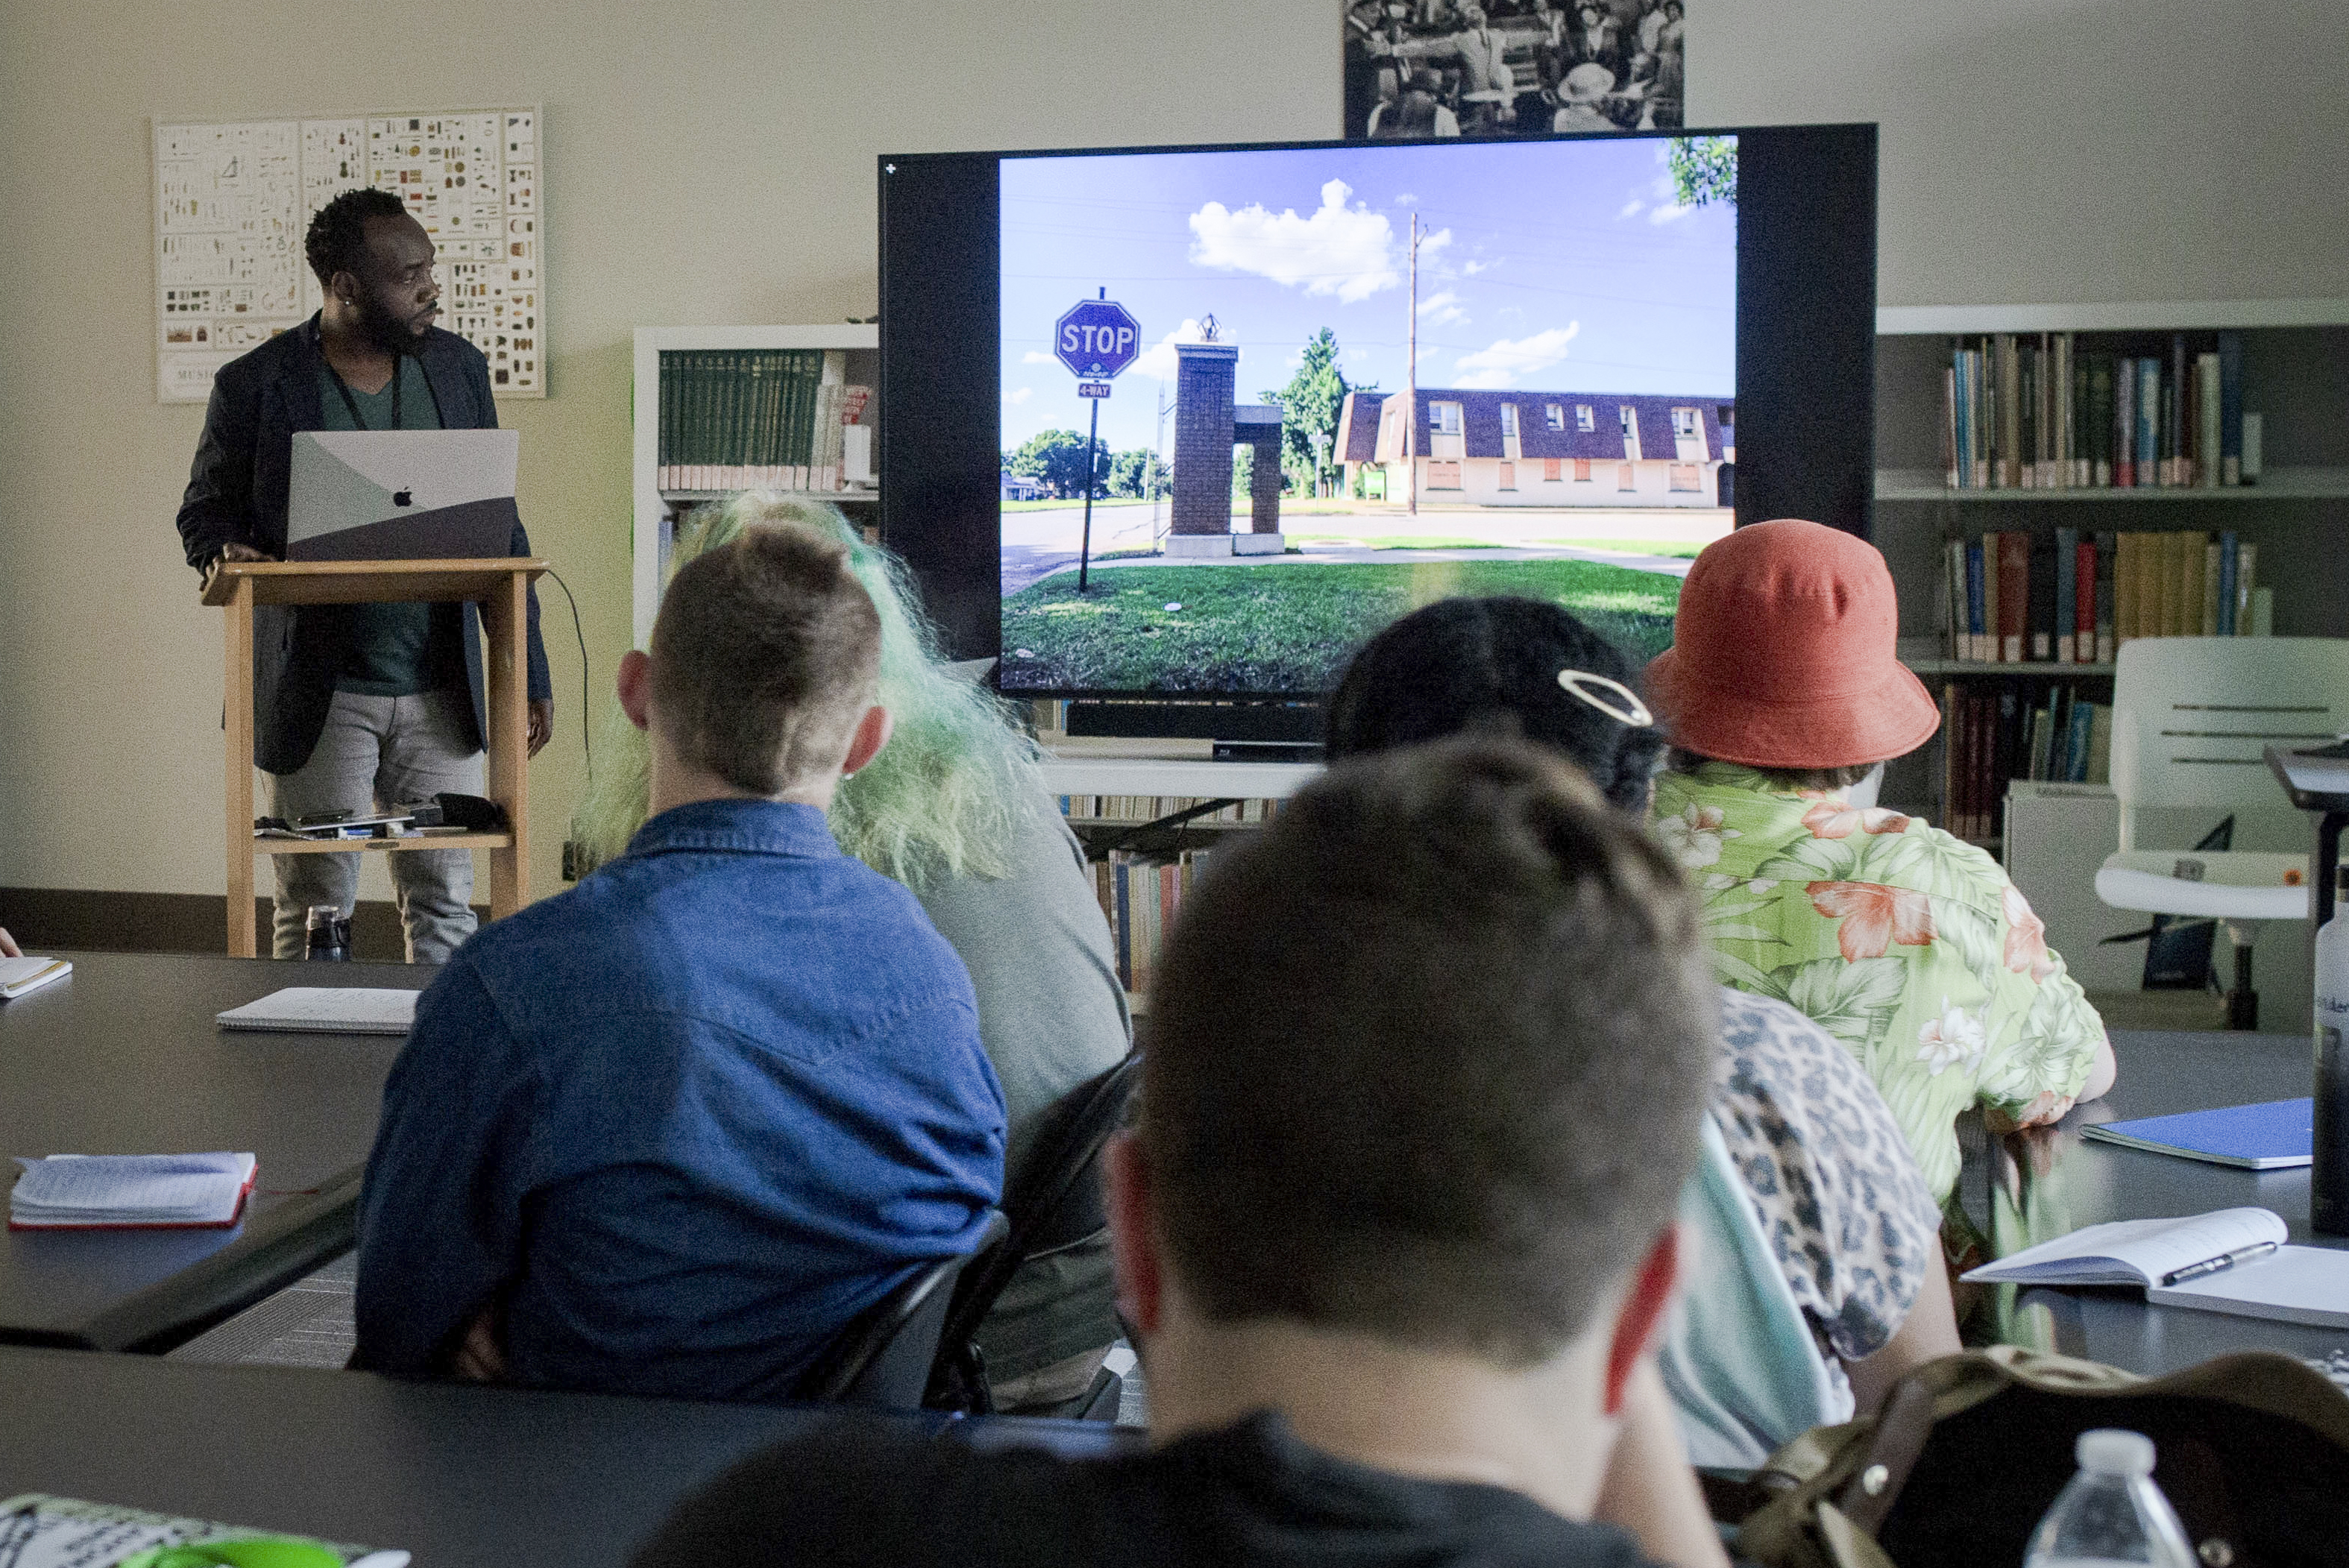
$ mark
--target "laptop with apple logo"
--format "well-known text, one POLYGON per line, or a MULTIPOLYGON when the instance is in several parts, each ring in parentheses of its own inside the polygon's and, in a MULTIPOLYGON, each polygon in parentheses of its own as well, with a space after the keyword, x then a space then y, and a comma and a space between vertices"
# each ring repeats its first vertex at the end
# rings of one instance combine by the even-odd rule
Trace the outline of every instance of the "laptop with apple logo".
POLYGON ((518 516, 513 499, 520 433, 502 428, 429 431, 305 431, 293 436, 288 495, 286 558, 297 561, 490 559, 507 556, 518 516))

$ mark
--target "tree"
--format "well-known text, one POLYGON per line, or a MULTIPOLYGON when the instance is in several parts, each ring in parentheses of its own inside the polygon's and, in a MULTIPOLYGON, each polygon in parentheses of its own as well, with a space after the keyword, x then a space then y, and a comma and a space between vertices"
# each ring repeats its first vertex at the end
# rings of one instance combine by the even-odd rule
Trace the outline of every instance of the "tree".
POLYGON ((1152 481, 1154 476, 1159 478, 1163 487, 1163 469, 1148 449, 1133 449, 1110 454, 1106 467, 1106 491, 1113 497, 1146 498, 1152 494, 1152 481))
POLYGON ((1350 389, 1372 390, 1375 387, 1351 387, 1338 368, 1339 346, 1331 329, 1324 326, 1305 343, 1299 369, 1283 389, 1259 394, 1265 401, 1278 403, 1283 410, 1282 466, 1299 488, 1310 490, 1317 476, 1313 436, 1317 431, 1323 436, 1323 462, 1334 452, 1336 432, 1345 397, 1350 389))
MULTIPOLYGON (((1066 499, 1082 496, 1086 474, 1086 439, 1074 430, 1047 429, 1032 437, 1009 458, 1008 465, 1014 474, 1037 479, 1046 484, 1056 497, 1066 499)), ((1107 450, 1105 443, 1095 443, 1095 469, 1098 474, 1107 450)), ((1096 487, 1096 498, 1102 492, 1096 487)))
POLYGON ((1669 143, 1668 160, 1678 202, 1682 206, 1700 207, 1716 201, 1733 206, 1736 202, 1737 154, 1734 137, 1675 138, 1669 143))

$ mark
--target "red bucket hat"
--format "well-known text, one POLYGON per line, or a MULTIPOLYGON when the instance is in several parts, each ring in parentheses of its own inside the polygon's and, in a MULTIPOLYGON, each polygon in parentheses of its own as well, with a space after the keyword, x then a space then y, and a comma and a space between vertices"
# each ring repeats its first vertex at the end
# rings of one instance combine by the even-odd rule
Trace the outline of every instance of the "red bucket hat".
POLYGON ((1675 745, 1709 758, 1763 769, 1820 769, 1866 765, 1904 755, 1931 737, 1940 726, 1938 706, 1915 676, 1896 659, 1899 606, 1882 553, 1854 535, 1806 521, 1780 519, 1738 529, 1702 550, 1684 582, 1675 619, 1675 643, 1647 668, 1647 688, 1663 707, 1675 745))

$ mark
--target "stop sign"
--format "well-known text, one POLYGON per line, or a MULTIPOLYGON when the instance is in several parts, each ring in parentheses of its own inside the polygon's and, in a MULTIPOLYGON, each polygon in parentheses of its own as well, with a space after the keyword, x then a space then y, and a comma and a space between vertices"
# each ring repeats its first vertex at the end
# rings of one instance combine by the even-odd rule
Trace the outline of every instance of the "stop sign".
POLYGON ((1079 377, 1113 377, 1129 366, 1142 351, 1139 321, 1120 304, 1103 299, 1082 300, 1059 318, 1055 331, 1055 356, 1079 377))

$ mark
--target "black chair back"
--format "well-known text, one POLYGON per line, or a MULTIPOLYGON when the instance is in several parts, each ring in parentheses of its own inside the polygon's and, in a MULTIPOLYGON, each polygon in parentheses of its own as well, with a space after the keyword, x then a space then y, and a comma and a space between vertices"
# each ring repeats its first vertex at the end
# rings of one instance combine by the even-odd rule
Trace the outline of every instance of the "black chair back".
POLYGON ((957 1280, 973 1261, 1000 1251, 1010 1227, 1004 1212, 989 1210, 987 1225, 972 1253, 935 1261, 923 1268, 848 1323, 795 1382, 791 1398, 800 1400, 905 1409, 920 1408, 957 1280))
POLYGON ((936 1367, 931 1378, 929 1405, 983 1413, 992 1408, 973 1340, 978 1327, 1019 1268, 1032 1259, 1096 1237, 1106 1229, 1106 1212, 1099 1169, 1103 1148, 1128 1119, 1141 1079, 1141 1054, 1137 1051, 1066 1097, 1007 1189, 1003 1207, 1010 1224, 1005 1243, 978 1260, 958 1280, 943 1327, 936 1367))

